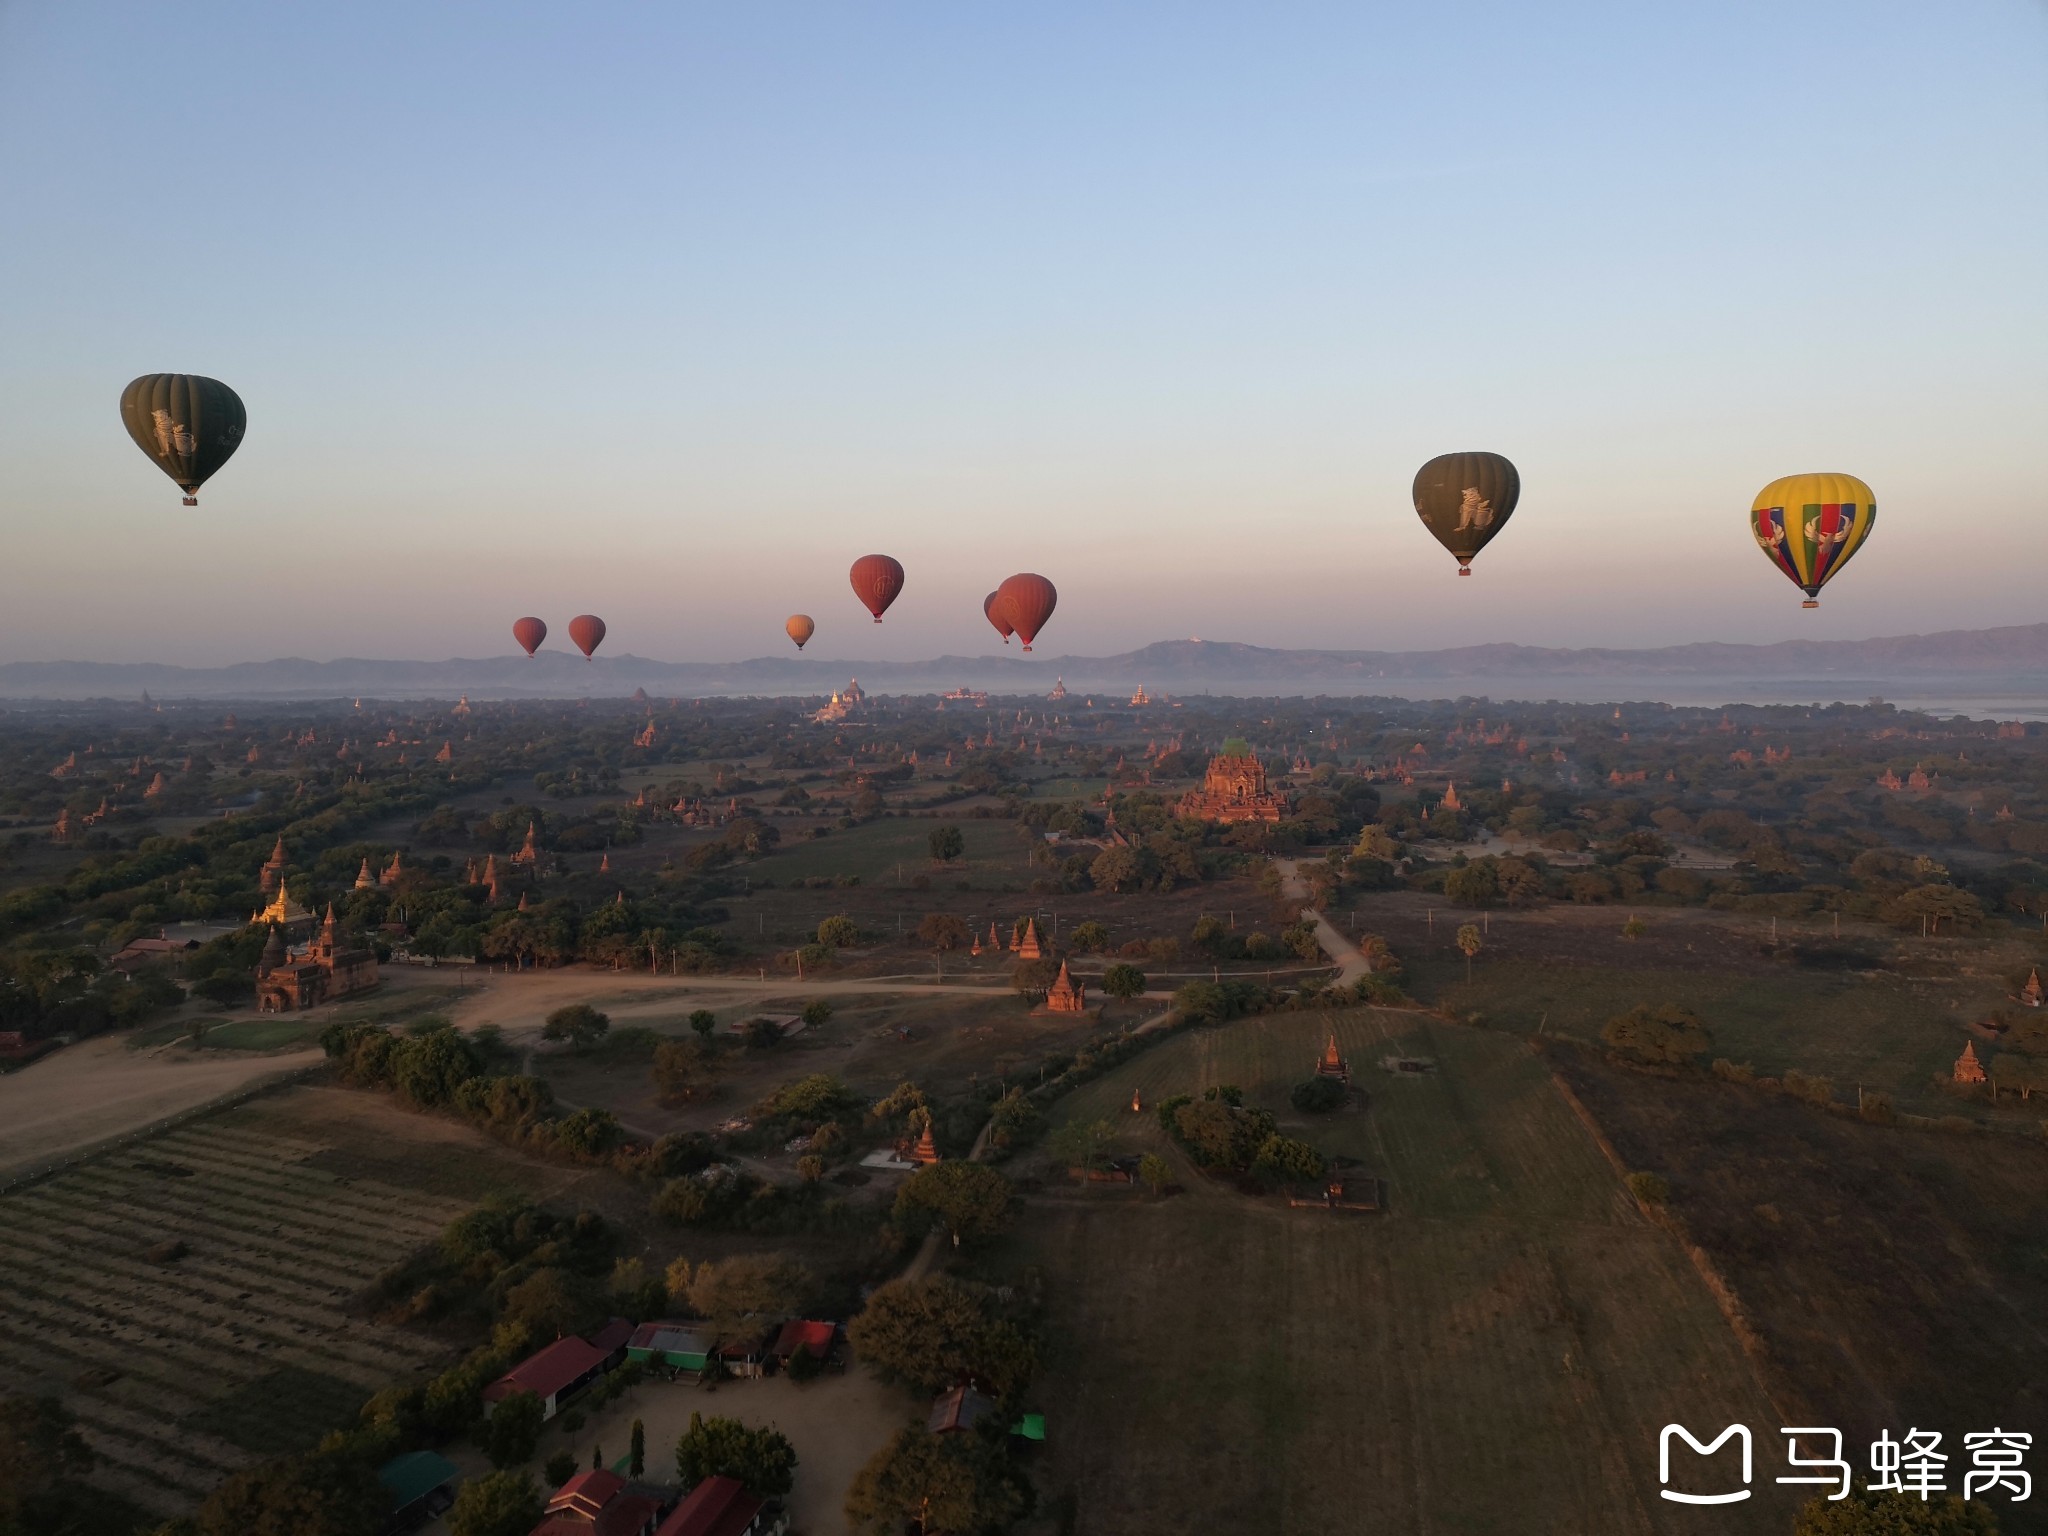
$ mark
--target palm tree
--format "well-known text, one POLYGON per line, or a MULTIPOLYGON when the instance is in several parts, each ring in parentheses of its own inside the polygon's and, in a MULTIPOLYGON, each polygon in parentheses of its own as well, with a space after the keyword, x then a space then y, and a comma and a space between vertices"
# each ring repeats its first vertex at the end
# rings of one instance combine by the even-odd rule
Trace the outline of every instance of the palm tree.
POLYGON ((1460 927, 1456 936, 1457 947, 1463 952, 1467 961, 1467 976, 1469 985, 1472 978, 1472 960, 1483 947, 1483 941, 1480 929, 1475 925, 1467 924, 1460 927))

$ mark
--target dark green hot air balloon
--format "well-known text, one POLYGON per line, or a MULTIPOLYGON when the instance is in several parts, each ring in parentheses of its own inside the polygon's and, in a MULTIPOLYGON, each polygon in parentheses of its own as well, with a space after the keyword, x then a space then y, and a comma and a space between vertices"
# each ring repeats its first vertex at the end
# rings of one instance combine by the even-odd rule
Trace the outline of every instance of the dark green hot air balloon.
POLYGON ((1513 512, 1519 497, 1519 476, 1513 464, 1503 456, 1488 452, 1459 452, 1432 458, 1417 474, 1412 487, 1415 509, 1432 535, 1458 560, 1460 576, 1469 575, 1472 558, 1499 532, 1513 512))
POLYGON ((223 382, 201 376, 178 374, 151 374, 138 377, 124 389, 120 413, 129 435, 148 457, 183 489, 186 506, 195 506, 198 487, 225 464, 239 446, 246 428, 246 412, 240 397, 223 382))

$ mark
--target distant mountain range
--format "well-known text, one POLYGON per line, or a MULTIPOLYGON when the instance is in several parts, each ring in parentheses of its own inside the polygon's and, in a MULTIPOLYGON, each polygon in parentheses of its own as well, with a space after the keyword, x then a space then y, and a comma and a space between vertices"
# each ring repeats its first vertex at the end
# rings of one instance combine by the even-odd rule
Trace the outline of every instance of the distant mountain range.
MULTIPOLYGON (((863 662, 852 667, 870 693, 930 693, 963 686, 1010 694, 1043 693, 1061 676, 1071 691, 1129 691, 1142 684, 1154 693, 1612 698, 1631 697, 1851 699, 1891 690, 1957 689, 2001 696, 2048 695, 2048 623, 1851 641, 1791 641, 1761 645, 1705 642, 1645 649, 1567 649, 1495 644, 1426 651, 1283 650, 1230 642, 1170 640, 1114 656, 947 656, 912 662, 863 662)), ((659 696, 811 696, 845 684, 849 663, 787 655, 732 662, 666 662, 624 654, 587 661, 557 651, 537 655, 427 661, 280 659, 204 669, 153 663, 23 662, 0 664, 0 698, 55 700, 114 698, 296 700, 348 697, 593 697, 629 695, 638 688, 659 696)))

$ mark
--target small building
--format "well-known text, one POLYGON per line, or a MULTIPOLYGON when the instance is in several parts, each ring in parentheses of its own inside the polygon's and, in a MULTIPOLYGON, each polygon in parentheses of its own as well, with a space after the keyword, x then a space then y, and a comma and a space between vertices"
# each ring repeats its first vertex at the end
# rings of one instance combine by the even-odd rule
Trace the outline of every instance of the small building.
POLYGON ((1315 1066, 1314 1073, 1316 1077, 1332 1079, 1348 1085, 1350 1074, 1347 1059, 1340 1054, 1333 1032, 1328 1035, 1325 1049, 1315 1066))
POLYGON ((1015 952, 1020 960, 1036 960, 1042 958, 1043 952, 1034 918, 1027 917, 1024 926, 1015 943, 1015 952))
POLYGON ((617 1473, 601 1468, 584 1470, 562 1485, 549 1499, 543 1519, 532 1530, 529 1536, 652 1536, 660 1519, 661 1503, 656 1499, 638 1491, 617 1473))
POLYGON ((647 1366, 659 1367, 678 1372, 701 1372, 710 1364, 717 1347, 716 1335, 709 1325, 697 1322, 662 1320, 642 1324, 633 1332, 627 1346, 627 1360, 647 1366))
POLYGON ((615 1318, 591 1337, 570 1336, 559 1339, 533 1354, 482 1390, 487 1415, 502 1400, 518 1392, 531 1392, 543 1402, 543 1420, 551 1419, 577 1391, 625 1360, 632 1331, 630 1323, 615 1318))
POLYGON ((139 938, 131 941, 112 957, 109 963, 112 968, 130 974, 151 964, 172 960, 198 947, 197 940, 174 940, 160 936, 139 938))
POLYGON ((1966 1041, 1964 1049, 1953 1066, 1953 1081, 1959 1084, 1982 1084, 1988 1079, 1985 1070, 1974 1050, 1974 1042, 1966 1041))
POLYGON ((2030 969, 2028 978, 2017 998, 2024 1006, 2037 1009, 2042 1006, 2044 999, 2044 989, 2037 967, 2030 969))
POLYGON ((1384 1205, 1380 1180, 1369 1177, 1340 1177, 1332 1175, 1320 1189, 1298 1192, 1289 1196, 1288 1205, 1297 1208, 1320 1208, 1339 1212, 1376 1213, 1382 1210, 1384 1205))
POLYGON ((1046 1006, 1049 1011, 1059 1013, 1082 1013, 1086 1011, 1085 994, 1085 985, 1075 980, 1071 975, 1067 962, 1063 959, 1057 976, 1047 991, 1046 1006))
POLYGON ((770 1357, 784 1370, 799 1352, 807 1353, 820 1362, 825 1361, 830 1355, 837 1336, 837 1327, 831 1322, 809 1320, 792 1320, 783 1324, 770 1348, 770 1357))
POLYGON ((441 1515, 453 1502, 455 1483, 460 1474, 455 1464, 434 1451, 420 1450, 395 1457, 379 1468, 377 1478, 390 1494, 394 1507, 386 1522, 386 1532, 399 1533, 412 1530, 441 1515))
POLYGON ((927 1428, 930 1433, 937 1434, 968 1431, 997 1411, 997 1405, 993 1400, 966 1383, 961 1383, 940 1394, 934 1401, 928 1417, 927 1428))
POLYGON ((787 1528, 786 1519, 762 1500, 750 1495, 738 1480, 724 1475, 714 1475, 701 1481, 661 1523, 655 1536, 776 1536, 787 1528))
POLYGON ((922 1167, 941 1162, 941 1155, 936 1146, 929 1118, 926 1118, 920 1135, 907 1153, 909 1160, 922 1167))

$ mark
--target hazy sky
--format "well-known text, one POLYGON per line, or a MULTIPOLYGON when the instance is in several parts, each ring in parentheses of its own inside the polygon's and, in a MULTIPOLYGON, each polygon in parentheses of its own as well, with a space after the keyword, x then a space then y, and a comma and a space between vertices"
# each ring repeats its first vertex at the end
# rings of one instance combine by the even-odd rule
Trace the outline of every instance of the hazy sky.
POLYGON ((774 653, 791 609, 818 619, 813 654, 910 657, 993 647, 979 601, 1008 572, 1038 569, 1062 592, 1041 649, 1104 652, 1178 635, 1340 648, 1846 637, 2048 618, 2048 8, 2034 0, 1347 4, 687 4, 0 0, 0 660, 485 655, 506 652, 515 615, 604 614, 614 649, 673 659, 774 653), (1880 526, 1814 614, 1752 544, 1743 515, 1763 482, 1806 469, 1847 469, 1874 485, 1880 526), (192 510, 122 433, 116 402, 129 377, 158 369, 220 376, 248 402, 249 438, 192 510), (1418 524, 1407 487, 1424 458, 1474 446, 1508 453, 1523 472, 1522 509, 1465 581, 1418 524), (880 630, 854 602, 844 569, 871 549, 903 559, 909 584, 880 630))

